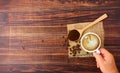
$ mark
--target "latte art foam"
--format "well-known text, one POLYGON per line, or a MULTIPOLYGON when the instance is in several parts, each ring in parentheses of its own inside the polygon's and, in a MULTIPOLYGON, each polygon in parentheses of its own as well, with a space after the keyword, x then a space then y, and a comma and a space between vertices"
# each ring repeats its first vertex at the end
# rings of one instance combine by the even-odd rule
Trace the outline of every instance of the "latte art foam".
POLYGON ((87 34, 89 35, 86 35, 83 39, 82 43, 84 48, 90 51, 95 50, 99 45, 99 40, 97 36, 92 34, 87 34))

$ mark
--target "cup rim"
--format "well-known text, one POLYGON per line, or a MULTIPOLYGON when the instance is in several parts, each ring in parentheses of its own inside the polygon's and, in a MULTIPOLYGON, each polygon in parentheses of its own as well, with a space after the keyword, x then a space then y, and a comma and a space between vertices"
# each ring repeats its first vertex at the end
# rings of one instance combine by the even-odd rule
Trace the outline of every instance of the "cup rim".
POLYGON ((98 50, 99 50, 99 49, 101 46, 101 40, 99 35, 93 32, 90 32, 86 33, 81 37, 80 44, 83 50, 87 52, 94 52, 98 50), (94 50, 90 51, 84 48, 82 44, 82 42, 83 38, 87 35, 90 35, 88 34, 92 34, 96 36, 97 36, 97 37, 99 41, 99 46, 94 50))

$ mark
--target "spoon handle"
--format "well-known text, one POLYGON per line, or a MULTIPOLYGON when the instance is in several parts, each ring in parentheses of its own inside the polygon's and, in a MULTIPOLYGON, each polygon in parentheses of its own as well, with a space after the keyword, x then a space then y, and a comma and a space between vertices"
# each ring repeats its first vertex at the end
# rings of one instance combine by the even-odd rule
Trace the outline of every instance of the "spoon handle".
POLYGON ((104 19, 108 17, 108 15, 106 14, 104 14, 92 22, 84 28, 81 30, 83 31, 96 24, 104 19))

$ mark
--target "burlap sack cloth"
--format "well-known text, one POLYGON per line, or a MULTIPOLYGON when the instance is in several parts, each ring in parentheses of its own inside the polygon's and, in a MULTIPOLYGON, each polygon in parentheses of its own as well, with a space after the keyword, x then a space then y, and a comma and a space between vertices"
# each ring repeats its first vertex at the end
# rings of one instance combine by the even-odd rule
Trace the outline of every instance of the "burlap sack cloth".
MULTIPOLYGON (((81 47, 80 45, 80 41, 77 42, 68 40, 68 53, 69 57, 92 57, 93 56, 92 53, 85 52, 81 47)), ((99 22, 99 23, 87 29, 83 34, 83 35, 88 32, 93 32, 99 35, 101 39, 102 43, 101 42, 101 47, 104 47, 104 33, 103 22, 99 22)), ((67 27, 67 32, 70 33, 68 32, 74 29, 79 28, 81 29, 88 25, 90 22, 84 22, 86 23, 82 23, 68 24, 67 27)))

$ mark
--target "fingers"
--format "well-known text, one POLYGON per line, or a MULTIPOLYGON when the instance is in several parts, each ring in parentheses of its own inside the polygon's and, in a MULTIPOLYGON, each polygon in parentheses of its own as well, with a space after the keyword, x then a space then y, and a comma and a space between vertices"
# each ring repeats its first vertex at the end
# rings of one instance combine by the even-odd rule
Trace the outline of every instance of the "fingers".
POLYGON ((110 54, 106 49, 102 48, 100 49, 101 53, 102 54, 97 54, 95 51, 93 54, 94 58, 95 57, 97 64, 97 68, 101 67, 99 66, 102 65, 102 63, 107 59, 105 58, 109 58, 107 56, 111 55, 110 54))
POLYGON ((104 62, 104 60, 101 55, 94 52, 93 55, 96 59, 96 60, 99 65, 104 62))
POLYGON ((110 54, 106 49, 102 48, 100 48, 101 53, 104 54, 110 54))
POLYGON ((99 68, 100 67, 97 61, 97 68, 99 68))
POLYGON ((100 50, 101 52, 102 57, 103 55, 104 60, 108 60, 108 58, 113 58, 113 55, 105 49, 103 48, 101 48, 100 50))

